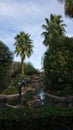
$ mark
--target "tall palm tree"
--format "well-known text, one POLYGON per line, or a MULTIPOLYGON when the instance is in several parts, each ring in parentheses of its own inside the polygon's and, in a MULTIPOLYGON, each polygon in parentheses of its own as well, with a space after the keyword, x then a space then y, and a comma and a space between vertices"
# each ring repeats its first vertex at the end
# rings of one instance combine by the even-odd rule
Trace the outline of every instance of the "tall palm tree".
POLYGON ((73 0, 59 0, 60 2, 64 2, 65 3, 64 7, 65 11, 65 14, 70 17, 73 18, 73 0))
POLYGON ((24 75, 24 61, 27 55, 27 57, 30 57, 32 52, 33 52, 32 47, 33 49, 32 40, 30 39, 30 35, 25 33, 26 32, 20 32, 20 34, 16 35, 15 40, 14 47, 15 45, 15 52, 17 56, 20 55, 21 59, 21 64, 22 68, 21 66, 22 70, 22 78, 24 75))
POLYGON ((51 39, 55 39, 53 38, 60 36, 64 36, 65 35, 65 31, 64 26, 67 26, 62 22, 64 21, 60 18, 62 18, 61 15, 56 16, 56 15, 51 14, 50 16, 50 20, 47 18, 45 18, 46 23, 47 24, 43 25, 42 26, 45 31, 41 34, 45 37, 44 38, 43 44, 47 46, 48 45, 49 45, 51 39))

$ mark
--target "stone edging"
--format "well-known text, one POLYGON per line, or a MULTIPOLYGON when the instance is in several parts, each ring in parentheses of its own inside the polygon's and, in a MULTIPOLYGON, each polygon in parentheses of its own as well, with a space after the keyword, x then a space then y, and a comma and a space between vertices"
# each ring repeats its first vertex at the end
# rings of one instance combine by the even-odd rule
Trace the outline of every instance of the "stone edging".
POLYGON ((69 96, 63 97, 56 96, 45 92, 45 96, 46 95, 51 98, 55 100, 56 101, 67 103, 72 103, 73 101, 73 96, 69 96))
MULTIPOLYGON (((0 101, 7 101, 11 100, 16 99, 18 98, 19 94, 15 94, 11 95, 0 94, 0 101)), ((22 96, 26 93, 25 92, 21 94, 23 95, 22 96)))

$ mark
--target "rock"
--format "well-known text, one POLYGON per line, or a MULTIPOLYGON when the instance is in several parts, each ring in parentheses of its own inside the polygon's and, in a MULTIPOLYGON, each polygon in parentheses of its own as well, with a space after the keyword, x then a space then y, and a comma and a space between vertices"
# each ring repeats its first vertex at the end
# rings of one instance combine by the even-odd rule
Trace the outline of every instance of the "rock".
POLYGON ((44 103, 40 101, 40 100, 35 97, 35 98, 29 101, 28 100, 28 105, 31 107, 40 106, 44 106, 44 103))
POLYGON ((73 96, 67 96, 65 99, 65 103, 72 103, 73 101, 73 96))

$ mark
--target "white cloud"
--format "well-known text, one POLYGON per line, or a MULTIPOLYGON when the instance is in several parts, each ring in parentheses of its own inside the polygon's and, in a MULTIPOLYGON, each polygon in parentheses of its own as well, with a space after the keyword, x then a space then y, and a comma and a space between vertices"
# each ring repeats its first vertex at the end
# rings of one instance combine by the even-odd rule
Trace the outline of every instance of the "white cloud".
POLYGON ((73 37, 73 33, 69 33, 65 36, 72 37, 73 37))
MULTIPOLYGON (((40 0, 21 0, 0 0, 0 40, 4 41, 12 51, 14 50, 14 46, 13 45, 14 41, 14 37, 21 31, 25 31, 27 33, 31 34, 31 39, 33 40, 34 46, 34 52, 32 56, 29 60, 29 61, 31 61, 35 67, 40 68, 41 68, 41 56, 42 58, 44 51, 45 53, 45 47, 42 45, 43 39, 40 34, 41 34, 43 30, 42 31, 41 25, 46 23, 45 22, 44 18, 46 17, 49 18, 51 13, 56 14, 61 14, 63 16, 63 20, 65 20, 65 24, 68 26, 66 30, 67 30, 67 35, 72 36, 73 31, 72 27, 73 25, 73 21, 68 18, 65 18, 64 11, 64 6, 63 4, 59 4, 58 0, 48 0, 44 1, 40 0)), ((20 62, 20 60, 19 56, 17 59, 15 56, 14 60, 19 60, 20 62)), ((27 58, 26 61, 28 61, 28 60, 27 58)))
POLYGON ((10 1, 12 2, 7 1, 9 2, 2 1, 0 4, 0 15, 4 17, 10 17, 11 19, 11 17, 15 19, 18 19, 16 18, 20 19, 25 18, 29 16, 30 19, 33 15, 33 18, 35 16, 36 17, 40 16, 46 12, 47 9, 45 8, 47 7, 43 7, 41 6, 34 3, 28 1, 25 3, 26 2, 22 3, 23 2, 20 3, 15 1, 15 2, 10 1), (44 11, 43 12, 43 8, 46 10, 44 11))

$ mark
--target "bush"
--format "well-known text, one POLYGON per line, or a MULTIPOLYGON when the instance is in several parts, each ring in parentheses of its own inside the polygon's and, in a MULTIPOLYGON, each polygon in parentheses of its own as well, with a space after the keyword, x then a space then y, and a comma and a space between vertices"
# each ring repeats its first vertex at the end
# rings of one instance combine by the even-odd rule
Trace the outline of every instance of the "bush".
POLYGON ((45 78, 44 82, 45 80, 46 91, 47 89, 56 91, 59 90, 63 91, 66 94, 70 94, 71 96, 72 87, 73 89, 73 70, 72 72, 73 68, 73 50, 72 52, 73 46, 73 38, 63 37, 55 41, 54 45, 51 47, 55 47, 52 49, 48 48, 44 55, 43 64, 45 74, 45 78), (58 46, 55 45, 59 44, 58 45, 58 46))
POLYGON ((6 88, 9 82, 10 76, 10 68, 12 61, 13 58, 12 53, 9 49, 4 43, 0 41, 0 90, 5 88, 5 86, 6 88))
POLYGON ((29 61, 27 64, 26 62, 25 69, 25 74, 28 75, 32 75, 38 73, 38 71, 29 61))
POLYGON ((29 108, 31 109, 24 108, 14 109, 10 108, 6 108, 2 109, 0 107, 0 129, 13 130, 13 129, 24 130, 24 129, 27 130, 35 130, 33 129, 38 130, 57 130, 61 127, 67 126, 68 127, 72 130, 73 129, 73 125, 72 121, 73 117, 73 108, 65 108, 51 107, 47 108, 49 107, 40 107, 36 108, 29 108))
MULTIPOLYGON (((38 70, 30 63, 24 63, 24 69, 25 67, 24 71, 24 75, 28 75, 26 76, 38 73, 38 70)), ((17 76, 21 74, 21 63, 19 62, 13 62, 12 69, 13 67, 13 75, 11 76, 15 77, 19 77, 17 76)))
POLYGON ((9 86, 8 88, 4 89, 5 90, 1 93, 4 94, 9 95, 13 94, 17 94, 18 92, 16 88, 15 87, 11 87, 9 86))

